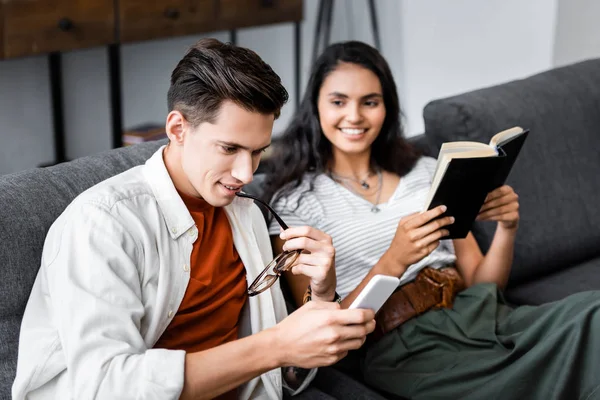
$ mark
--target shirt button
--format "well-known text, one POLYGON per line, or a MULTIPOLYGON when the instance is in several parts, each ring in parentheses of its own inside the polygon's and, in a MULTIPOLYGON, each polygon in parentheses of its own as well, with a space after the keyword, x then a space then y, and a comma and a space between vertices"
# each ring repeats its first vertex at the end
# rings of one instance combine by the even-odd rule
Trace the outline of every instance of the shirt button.
POLYGON ((188 265, 186 264, 184 264, 183 269, 185 272, 189 272, 190 269, 188 265))
POLYGON ((177 233, 177 229, 176 228, 172 228, 171 231, 174 235, 175 234, 177 233))
POLYGON ((173 316, 173 311, 169 311, 168 314, 168 318, 172 318, 173 316))

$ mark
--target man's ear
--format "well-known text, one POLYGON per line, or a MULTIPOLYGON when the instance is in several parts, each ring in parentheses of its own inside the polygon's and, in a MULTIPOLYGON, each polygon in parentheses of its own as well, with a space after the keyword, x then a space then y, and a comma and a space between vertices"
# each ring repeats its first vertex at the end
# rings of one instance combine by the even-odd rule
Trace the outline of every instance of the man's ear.
POLYGON ((166 132, 170 142, 176 145, 182 145, 184 138, 184 134, 189 124, 181 112, 174 110, 169 113, 166 120, 166 132))

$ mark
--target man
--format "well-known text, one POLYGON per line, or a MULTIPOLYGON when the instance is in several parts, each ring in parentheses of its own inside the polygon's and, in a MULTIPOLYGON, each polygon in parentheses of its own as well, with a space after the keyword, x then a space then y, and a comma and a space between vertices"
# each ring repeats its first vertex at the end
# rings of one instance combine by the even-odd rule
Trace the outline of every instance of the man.
MULTIPOLYGON (((165 125, 170 142, 143 164, 96 185, 76 198, 50 228, 44 247, 41 266, 23 318, 16 380, 13 386, 13 398, 131 399, 220 398, 282 398, 282 366, 312 368, 336 362, 350 350, 360 347, 374 327, 373 313, 365 310, 342 310, 333 302, 335 286, 331 237, 309 227, 293 227, 283 233, 287 250, 303 249, 295 271, 311 277, 312 301, 286 318, 283 296, 278 286, 248 299, 246 288, 273 257, 266 226, 260 211, 250 200, 238 198, 234 194, 251 181, 263 150, 269 146, 273 124, 288 96, 277 75, 252 51, 211 40, 201 40, 186 53, 173 72, 168 96, 169 112, 165 125)), ((292 394, 303 389, 314 374, 313 370, 297 389, 288 388, 292 394)))

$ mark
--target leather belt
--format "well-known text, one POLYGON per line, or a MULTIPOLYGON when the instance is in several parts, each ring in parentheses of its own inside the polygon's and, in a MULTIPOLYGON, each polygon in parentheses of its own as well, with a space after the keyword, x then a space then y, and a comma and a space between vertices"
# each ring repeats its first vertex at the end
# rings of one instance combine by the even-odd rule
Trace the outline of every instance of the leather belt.
POLYGON ((443 308, 451 308, 456 294, 465 288, 463 279, 455 267, 451 265, 440 269, 426 267, 420 271, 414 280, 401 286, 391 295, 378 312, 375 319, 377 324, 375 330, 371 335, 371 340, 377 340, 387 333, 410 319, 419 315, 429 310, 443 308))

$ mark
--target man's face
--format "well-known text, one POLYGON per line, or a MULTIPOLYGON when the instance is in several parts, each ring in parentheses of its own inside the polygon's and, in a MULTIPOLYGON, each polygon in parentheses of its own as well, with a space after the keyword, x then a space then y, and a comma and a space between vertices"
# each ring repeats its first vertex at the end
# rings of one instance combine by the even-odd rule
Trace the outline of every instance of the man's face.
POLYGON ((187 122, 183 124, 182 140, 178 148, 181 170, 184 176, 179 178, 180 186, 175 178, 176 187, 188 194, 202 198, 213 206, 220 207, 230 204, 235 197, 235 193, 241 190, 243 186, 250 183, 259 164, 262 153, 270 144, 275 115, 266 115, 246 110, 232 102, 224 102, 214 123, 204 122, 194 128, 187 122))

